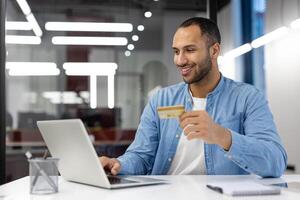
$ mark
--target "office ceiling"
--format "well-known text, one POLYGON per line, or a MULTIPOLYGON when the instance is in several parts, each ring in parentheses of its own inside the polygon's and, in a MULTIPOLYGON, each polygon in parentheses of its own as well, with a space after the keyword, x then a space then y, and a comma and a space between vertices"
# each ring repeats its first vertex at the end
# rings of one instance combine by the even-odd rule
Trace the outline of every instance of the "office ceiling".
MULTIPOLYGON (((68 12, 82 12, 83 10, 92 12, 95 11, 119 11, 127 9, 142 9, 155 8, 164 10, 191 11, 195 11, 206 12, 206 0, 161 0, 157 1, 151 0, 28 0, 28 2, 34 12, 51 12, 55 13, 68 12)), ((231 1, 229 0, 217 0, 218 9, 221 9, 231 1)))
MULTIPOLYGON (((151 0, 27 0, 32 12, 35 16, 43 31, 45 22, 50 21, 93 21, 97 22, 101 21, 106 22, 129 22, 136 25, 142 22, 147 28, 147 31, 138 34, 143 38, 143 43, 140 42, 136 44, 136 49, 160 49, 163 40, 162 27, 163 22, 162 17, 165 12, 171 12, 169 11, 188 13, 205 13, 207 9, 206 0, 161 0, 157 1, 151 0), (152 20, 144 20, 143 12, 149 9, 153 14, 152 20), (157 35, 154 41, 153 39, 153 35, 157 35)), ((15 5, 16 10, 19 14, 18 19, 8 19, 11 20, 24 20, 25 18, 15 0, 11 2, 15 5)), ((230 0, 217 0, 218 10, 220 10, 230 2, 230 0)), ((84 36, 103 35, 103 33, 84 33, 84 36)), ((32 34, 27 32, 23 34, 32 34)), ((64 34, 62 33, 54 33, 57 34, 64 34)), ((118 36, 118 33, 113 35, 118 36)))

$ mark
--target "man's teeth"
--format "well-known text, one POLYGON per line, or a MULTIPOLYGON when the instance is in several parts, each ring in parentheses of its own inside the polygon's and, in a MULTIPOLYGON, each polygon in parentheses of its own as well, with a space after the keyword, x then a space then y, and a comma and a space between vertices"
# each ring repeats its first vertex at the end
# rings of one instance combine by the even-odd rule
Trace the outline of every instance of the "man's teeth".
POLYGON ((190 70, 190 68, 183 68, 182 71, 185 72, 186 72, 190 70))

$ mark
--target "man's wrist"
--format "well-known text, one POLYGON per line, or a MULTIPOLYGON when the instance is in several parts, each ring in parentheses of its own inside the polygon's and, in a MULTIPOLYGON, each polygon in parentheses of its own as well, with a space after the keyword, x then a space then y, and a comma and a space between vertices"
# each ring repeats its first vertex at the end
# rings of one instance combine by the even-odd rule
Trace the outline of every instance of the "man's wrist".
POLYGON ((230 149, 232 142, 232 138, 230 130, 227 129, 223 127, 219 126, 220 130, 220 140, 218 144, 226 151, 228 151, 230 149))

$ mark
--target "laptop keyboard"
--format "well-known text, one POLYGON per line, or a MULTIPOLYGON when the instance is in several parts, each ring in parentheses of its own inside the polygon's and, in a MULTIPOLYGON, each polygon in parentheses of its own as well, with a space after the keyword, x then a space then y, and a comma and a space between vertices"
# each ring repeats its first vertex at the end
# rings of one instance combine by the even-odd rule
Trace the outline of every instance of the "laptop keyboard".
POLYGON ((133 181, 118 177, 114 176, 109 176, 111 175, 107 176, 110 183, 111 184, 119 184, 130 183, 134 183, 137 181, 133 181))

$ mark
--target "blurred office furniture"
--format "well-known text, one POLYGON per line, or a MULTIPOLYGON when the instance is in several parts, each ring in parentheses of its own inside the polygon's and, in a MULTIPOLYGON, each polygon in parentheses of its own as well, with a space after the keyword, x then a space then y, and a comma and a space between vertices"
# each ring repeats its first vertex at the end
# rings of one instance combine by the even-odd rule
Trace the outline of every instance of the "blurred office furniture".
POLYGON ((55 116, 50 115, 44 112, 19 112, 18 115, 18 128, 27 129, 37 129, 37 127, 36 122, 40 120, 48 120, 55 119, 55 116))
POLYGON ((115 108, 111 109, 107 108, 99 108, 95 109, 85 108, 79 108, 77 111, 77 115, 84 123, 87 127, 98 127, 105 128, 120 127, 121 121, 121 109, 119 108, 115 108))
MULTIPOLYGON (((76 112, 73 116, 80 119, 84 122, 90 137, 99 156, 104 155, 113 157, 117 157, 123 154, 134 138, 136 130, 134 129, 122 129, 120 125, 121 123, 121 108, 116 108, 112 109, 104 108, 91 109, 87 108, 75 108, 76 112)), ((12 129, 7 135, 6 149, 7 154, 6 169, 6 181, 11 181, 28 175, 28 163, 26 158, 24 155, 27 150, 31 151, 35 157, 42 156, 46 148, 46 146, 36 125, 36 121, 41 120, 60 119, 56 117, 45 113, 23 112, 19 112, 19 121, 17 129, 12 129)))

